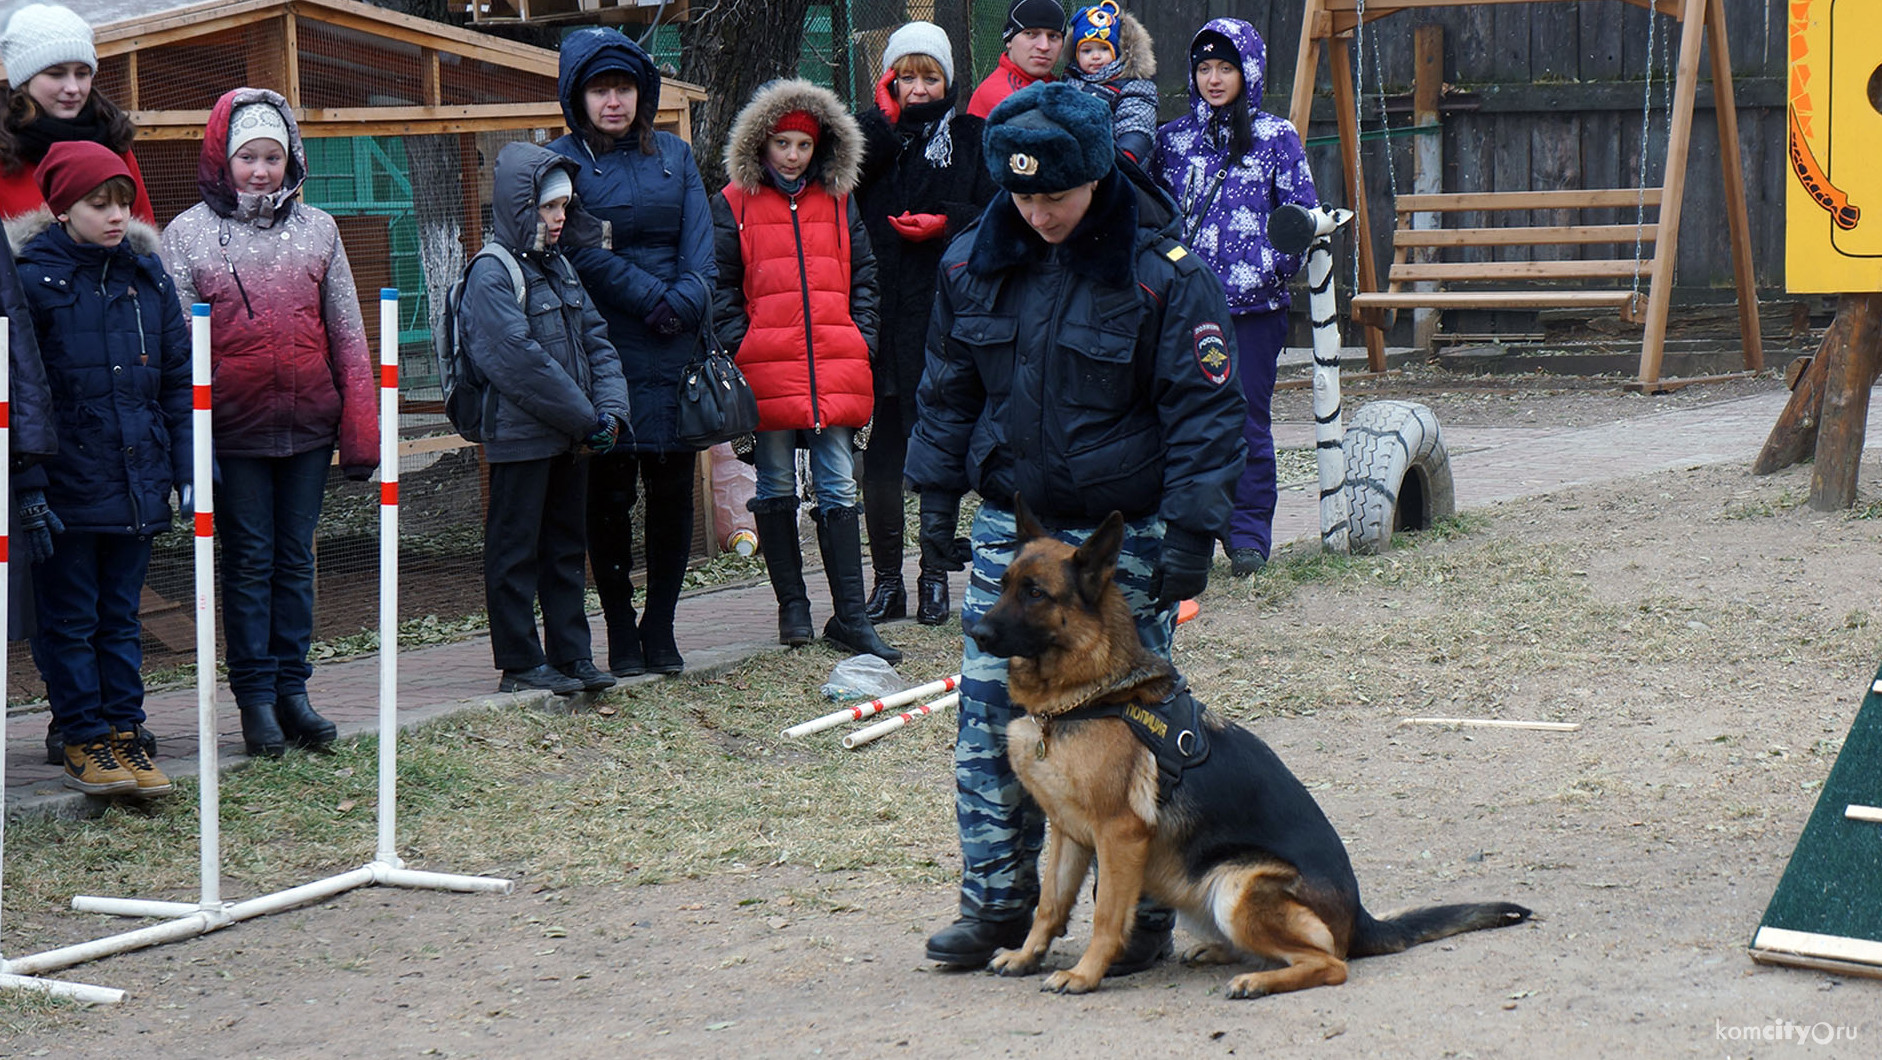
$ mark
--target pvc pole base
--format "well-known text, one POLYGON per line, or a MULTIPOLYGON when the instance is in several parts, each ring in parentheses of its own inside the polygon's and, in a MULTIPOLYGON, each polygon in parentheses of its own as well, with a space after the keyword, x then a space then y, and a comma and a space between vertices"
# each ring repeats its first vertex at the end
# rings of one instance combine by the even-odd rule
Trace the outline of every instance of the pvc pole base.
POLYGON ((76 911, 131 917, 168 918, 178 918, 193 915, 204 910, 200 904, 190 903, 113 898, 89 896, 75 896, 72 900, 72 908, 76 911))
POLYGON ((118 915, 174 917, 164 923, 0 963, 0 973, 23 977, 63 968, 138 949, 191 938, 234 923, 301 906, 375 883, 411 888, 474 893, 511 894, 514 884, 504 879, 408 870, 377 861, 348 872, 210 911, 183 903, 76 896, 73 906, 83 911, 114 913, 118 915))
POLYGON ((113 1004, 122 1002, 126 992, 117 989, 10 974, 0 973, 0 989, 7 989, 36 992, 89 1004, 113 1004))

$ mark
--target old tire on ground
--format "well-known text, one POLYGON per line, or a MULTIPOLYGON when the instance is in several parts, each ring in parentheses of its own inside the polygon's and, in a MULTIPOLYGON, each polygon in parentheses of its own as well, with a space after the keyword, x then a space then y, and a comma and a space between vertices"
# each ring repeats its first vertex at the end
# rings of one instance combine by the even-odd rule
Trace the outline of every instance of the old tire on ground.
POLYGON ((1360 408, 1346 429, 1344 443, 1345 489, 1349 510, 1349 546, 1353 554, 1377 554, 1389 549, 1393 532, 1425 530, 1455 512, 1455 491, 1450 465, 1436 417, 1428 407, 1414 402, 1386 400, 1368 403, 1360 408))

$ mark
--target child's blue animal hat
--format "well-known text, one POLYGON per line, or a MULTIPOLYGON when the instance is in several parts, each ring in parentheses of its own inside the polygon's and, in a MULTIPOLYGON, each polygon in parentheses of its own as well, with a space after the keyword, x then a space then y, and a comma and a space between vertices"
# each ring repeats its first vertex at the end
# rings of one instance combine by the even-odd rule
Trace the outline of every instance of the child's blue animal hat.
POLYGON ((1119 23, 1121 12, 1115 0, 1101 0, 1096 4, 1080 9, 1071 17, 1070 34, 1074 58, 1079 46, 1090 40, 1107 46, 1114 60, 1118 54, 1119 23))
POLYGON ((1017 194, 1053 194, 1102 179, 1114 167, 1115 147, 1111 110, 1104 102, 1064 82, 1037 83, 1011 95, 987 116, 982 151, 993 180, 1005 190, 1017 194))

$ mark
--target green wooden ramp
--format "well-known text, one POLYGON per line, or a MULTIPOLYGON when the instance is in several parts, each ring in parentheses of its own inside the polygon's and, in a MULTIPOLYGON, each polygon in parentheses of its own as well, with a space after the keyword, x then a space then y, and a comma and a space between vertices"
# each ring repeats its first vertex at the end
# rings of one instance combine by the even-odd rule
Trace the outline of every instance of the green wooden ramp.
POLYGON ((1755 961, 1828 970, 1882 978, 1882 672, 1878 670, 1752 942, 1750 954, 1755 961))

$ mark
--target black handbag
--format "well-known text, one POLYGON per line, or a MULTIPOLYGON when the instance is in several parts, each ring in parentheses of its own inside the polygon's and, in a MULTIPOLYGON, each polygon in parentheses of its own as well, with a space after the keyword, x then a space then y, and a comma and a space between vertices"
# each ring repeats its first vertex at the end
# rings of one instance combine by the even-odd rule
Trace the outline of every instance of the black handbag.
POLYGON ((731 354, 725 350, 708 320, 703 329, 703 356, 683 370, 677 389, 676 436, 681 445, 702 449, 755 432, 759 422, 759 413, 755 394, 731 354))

